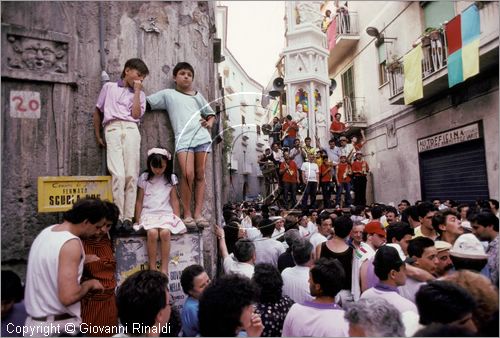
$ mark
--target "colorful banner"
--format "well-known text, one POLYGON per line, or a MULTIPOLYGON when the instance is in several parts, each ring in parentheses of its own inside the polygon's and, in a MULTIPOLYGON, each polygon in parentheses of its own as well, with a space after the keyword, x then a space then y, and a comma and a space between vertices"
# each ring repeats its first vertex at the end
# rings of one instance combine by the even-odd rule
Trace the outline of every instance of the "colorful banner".
POLYGON ((404 75, 404 102, 406 105, 411 103, 423 97, 422 63, 423 53, 421 44, 420 44, 412 50, 403 57, 404 75))
POLYGON ((445 27, 448 50, 448 77, 449 87, 452 87, 479 73, 479 53, 480 23, 479 10, 475 4, 470 6, 459 15, 452 19, 445 27))

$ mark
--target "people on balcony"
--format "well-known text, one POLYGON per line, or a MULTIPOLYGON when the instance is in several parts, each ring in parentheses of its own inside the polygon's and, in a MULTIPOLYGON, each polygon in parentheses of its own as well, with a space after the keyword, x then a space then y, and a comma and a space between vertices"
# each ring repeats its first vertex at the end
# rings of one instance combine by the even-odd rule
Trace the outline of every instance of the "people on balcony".
POLYGON ((329 129, 332 137, 335 141, 336 145, 340 145, 339 141, 341 136, 343 136, 345 133, 349 128, 347 125, 340 121, 341 115, 340 113, 336 113, 335 116, 334 120, 331 124, 329 129))

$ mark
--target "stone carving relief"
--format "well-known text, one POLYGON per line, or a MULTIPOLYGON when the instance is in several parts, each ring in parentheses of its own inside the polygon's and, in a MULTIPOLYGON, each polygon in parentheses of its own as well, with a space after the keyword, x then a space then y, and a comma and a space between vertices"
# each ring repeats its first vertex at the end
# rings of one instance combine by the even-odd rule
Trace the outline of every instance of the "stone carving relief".
POLYGON ((68 43, 63 42, 46 40, 10 34, 7 37, 7 49, 3 51, 7 60, 6 64, 9 68, 14 69, 27 70, 40 72, 59 73, 68 73, 68 43))
POLYGON ((320 10, 320 7, 323 1, 299 1, 296 6, 296 23, 297 25, 305 23, 311 23, 319 28, 320 28, 323 20, 323 15, 320 10))
POLYGON ((315 74, 323 74, 327 71, 326 66, 325 58, 323 56, 313 52, 309 52, 305 53, 300 53, 290 56, 290 60, 288 64, 287 71, 291 74, 302 74, 306 73, 315 74))

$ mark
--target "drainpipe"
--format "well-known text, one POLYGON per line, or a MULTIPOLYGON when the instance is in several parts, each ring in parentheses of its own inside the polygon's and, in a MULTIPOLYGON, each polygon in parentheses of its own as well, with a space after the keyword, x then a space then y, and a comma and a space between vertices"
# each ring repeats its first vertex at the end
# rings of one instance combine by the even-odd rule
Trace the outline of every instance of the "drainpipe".
MULTIPOLYGON (((98 5, 99 27, 99 49, 100 55, 101 77, 101 87, 110 80, 109 76, 105 70, 106 66, 105 53, 104 40, 105 28, 104 15, 103 11, 102 2, 99 2, 98 5)), ((106 175, 107 171, 106 156, 106 149, 103 149, 101 156, 101 171, 102 175, 106 175)))

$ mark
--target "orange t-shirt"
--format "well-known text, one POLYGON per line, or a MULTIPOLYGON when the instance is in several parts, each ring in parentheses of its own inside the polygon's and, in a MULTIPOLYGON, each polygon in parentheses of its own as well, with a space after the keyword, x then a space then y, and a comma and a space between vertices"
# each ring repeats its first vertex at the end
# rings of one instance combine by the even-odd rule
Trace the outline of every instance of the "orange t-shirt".
POLYGON ((323 163, 320 167, 320 182, 330 182, 332 179, 332 167, 327 165, 323 163))
POLYGON ((360 161, 355 160, 351 165, 351 169, 352 169, 354 175, 359 174, 367 175, 365 174, 369 171, 369 167, 367 162, 362 160, 360 161), (363 165, 364 167, 364 174, 363 171, 363 165))
POLYGON ((335 120, 331 123, 330 130, 330 131, 335 132, 343 132, 345 129, 345 124, 341 122, 335 120))
MULTIPOLYGON (((285 171, 282 177, 283 181, 284 182, 293 183, 297 183, 298 181, 298 172, 296 163, 292 160, 290 160, 288 164, 289 165, 289 169, 285 171)), ((280 163, 280 171, 284 170, 285 168, 285 162, 280 163)))
POLYGON ((344 173, 350 169, 350 164, 341 162, 341 163, 338 164, 337 169, 337 179, 338 183, 349 183, 351 180, 350 176, 346 176, 344 179, 344 173))
POLYGON ((283 132, 287 134, 287 136, 294 138, 296 138, 297 134, 297 128, 298 130, 297 123, 294 121, 289 121, 291 122, 286 121, 282 128, 283 132))

